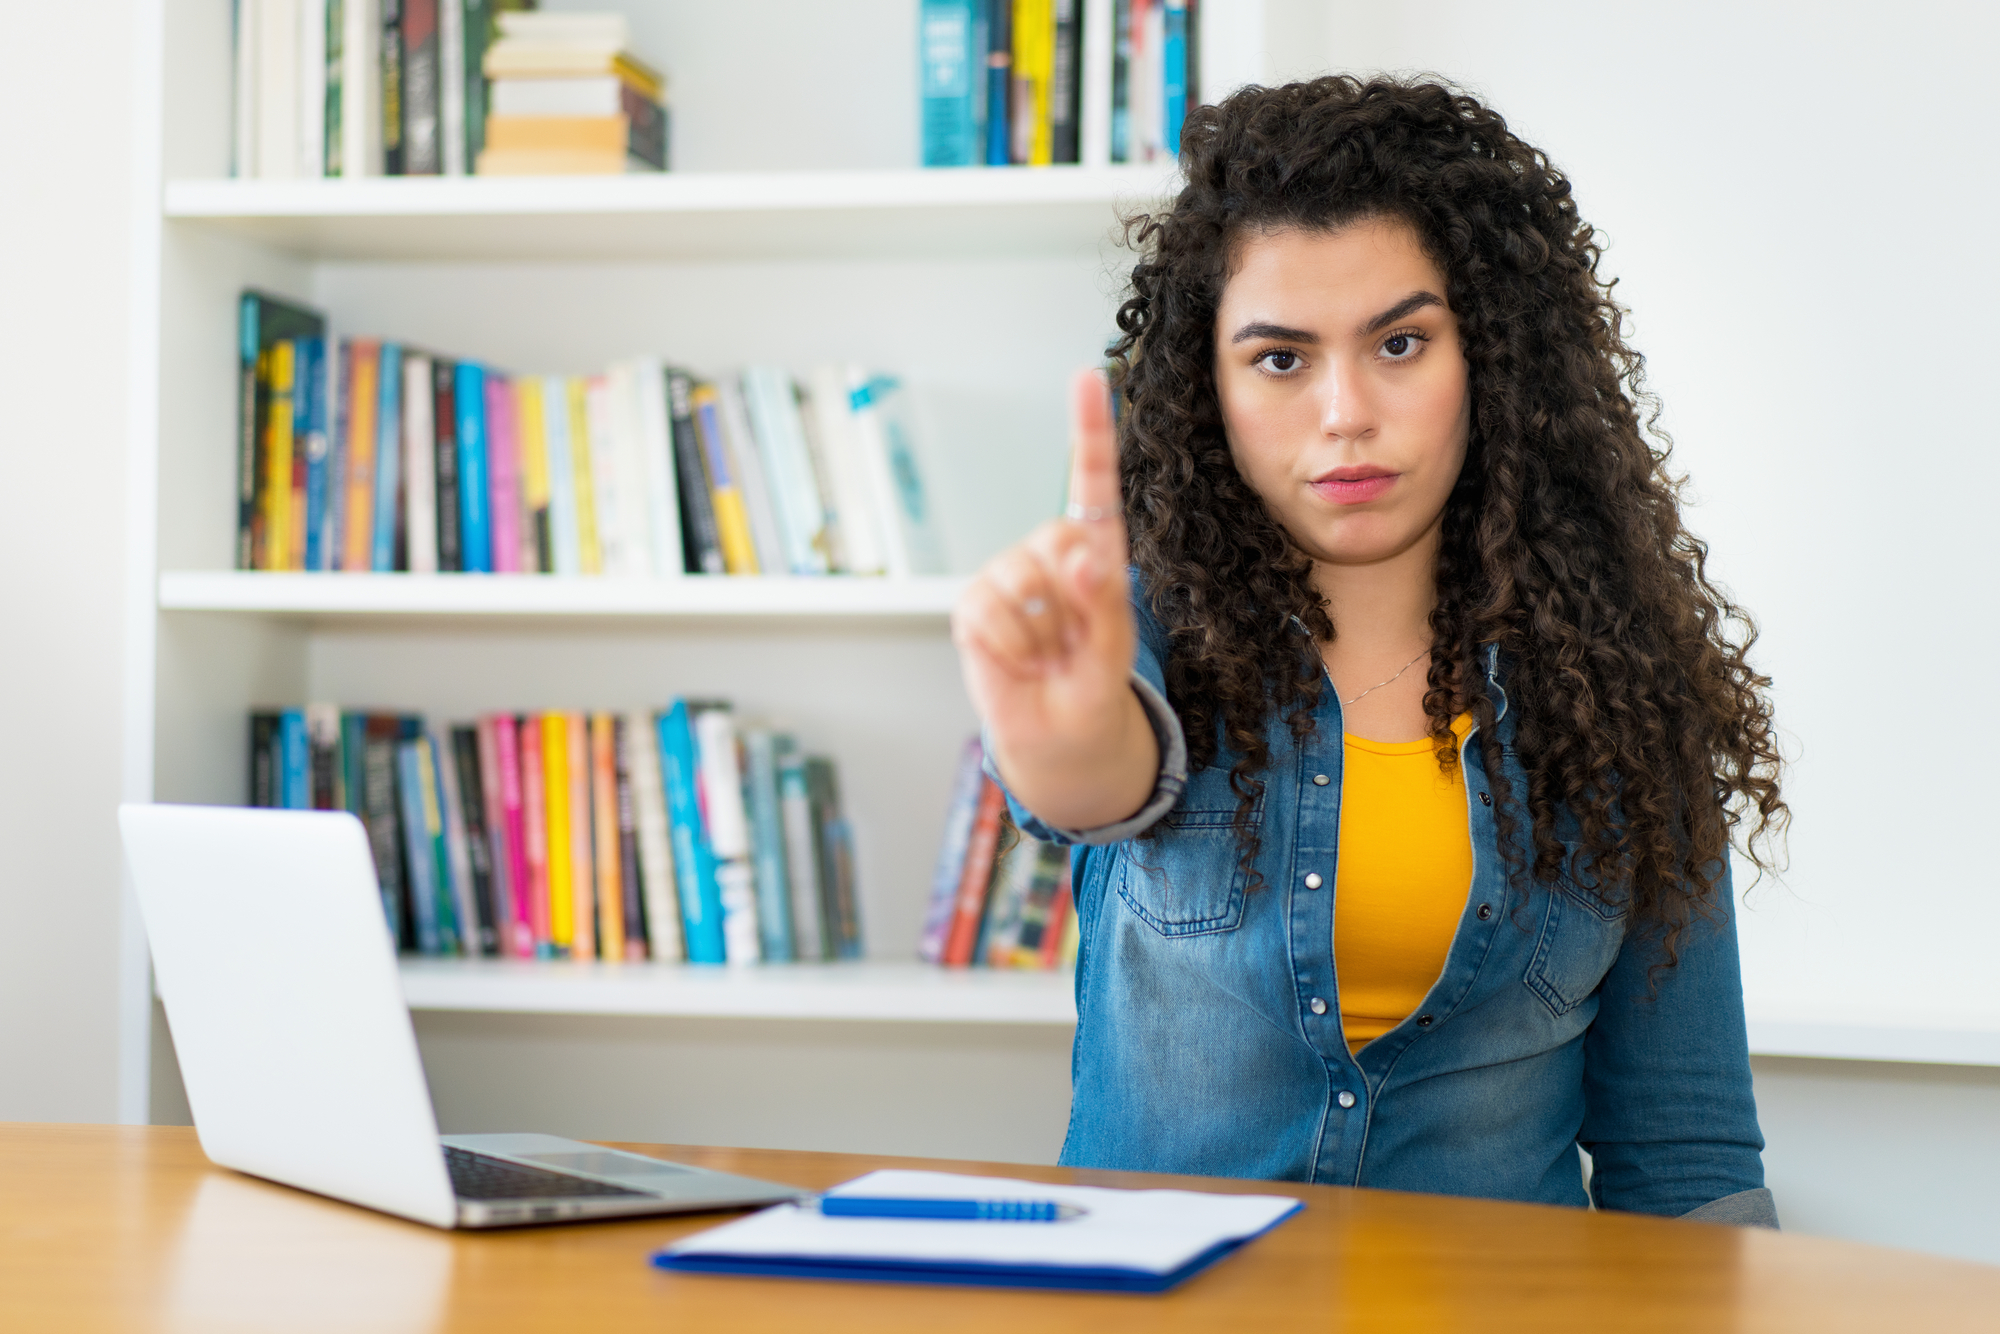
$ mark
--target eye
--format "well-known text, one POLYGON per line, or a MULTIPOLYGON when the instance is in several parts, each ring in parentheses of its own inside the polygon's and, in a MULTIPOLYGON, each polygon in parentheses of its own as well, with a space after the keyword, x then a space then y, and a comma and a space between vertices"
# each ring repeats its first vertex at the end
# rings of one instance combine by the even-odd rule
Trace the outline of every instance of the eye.
POLYGON ((1423 345, 1429 341, 1425 335, 1415 330, 1405 330, 1391 335, 1382 342, 1380 350, 1385 358, 1392 361, 1411 360, 1421 352, 1423 345))
POLYGON ((1261 352, 1252 362, 1267 373, 1277 376, 1285 376, 1296 370, 1300 364, 1301 358, 1294 350, 1282 348, 1275 348, 1261 352))

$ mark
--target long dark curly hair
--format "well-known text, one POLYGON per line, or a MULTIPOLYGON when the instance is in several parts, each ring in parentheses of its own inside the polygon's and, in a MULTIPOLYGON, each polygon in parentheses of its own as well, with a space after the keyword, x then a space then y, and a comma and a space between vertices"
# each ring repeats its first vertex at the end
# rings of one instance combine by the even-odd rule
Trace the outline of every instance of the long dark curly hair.
POLYGON ((1365 218, 1407 223, 1444 275, 1468 365, 1473 424, 1466 463, 1444 513, 1425 707, 1441 765, 1457 762, 1449 724, 1462 709, 1474 714, 1511 876, 1551 880, 1565 869, 1659 935, 1668 967, 1693 916, 1710 912, 1734 836, 1761 869, 1785 820, 1767 684, 1746 659, 1756 629, 1706 574, 1706 546, 1684 528, 1655 403, 1642 386, 1642 358, 1624 340, 1597 233, 1579 217, 1568 180, 1479 100, 1439 82, 1330 77, 1273 88, 1251 87, 1187 115, 1180 154, 1186 186, 1164 211, 1128 219, 1127 241, 1140 249, 1111 353, 1131 547, 1153 609, 1169 635, 1165 679, 1197 766, 1229 751, 1242 831, 1271 757, 1264 733, 1274 713, 1303 738, 1325 680, 1314 638, 1328 641, 1338 632, 1311 581, 1312 565, 1237 471, 1225 436, 1213 373, 1215 318, 1235 247, 1249 235, 1290 228, 1328 232, 1365 218), (1528 791, 1507 790, 1482 658, 1497 645, 1528 791))

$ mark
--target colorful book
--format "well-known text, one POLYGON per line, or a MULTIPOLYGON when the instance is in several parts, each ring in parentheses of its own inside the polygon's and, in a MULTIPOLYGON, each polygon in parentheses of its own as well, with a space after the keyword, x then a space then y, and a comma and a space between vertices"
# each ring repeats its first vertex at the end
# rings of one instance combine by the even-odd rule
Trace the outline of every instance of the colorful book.
POLYGON ((568 444, 574 476, 572 488, 577 519, 578 572, 589 576, 603 573, 602 551, 597 524, 595 498, 595 476, 592 463, 593 447, 588 420, 584 377, 569 377, 565 382, 569 432, 568 444))
POLYGON ((490 444, 487 416, 488 398, 484 368, 475 363, 459 362, 454 369, 455 441, 458 453, 459 507, 459 570, 470 573, 494 572, 492 524, 493 488, 489 464, 490 444))
POLYGON ((975 108, 975 87, 983 80, 985 51, 974 49, 979 27, 974 18, 980 0, 922 0, 918 34, 921 99, 922 165, 929 167, 975 166, 983 157, 975 108))
POLYGON ((324 570, 330 439, 328 427, 328 362, 325 339, 305 338, 296 341, 297 364, 294 397, 294 444, 304 467, 304 493, 300 526, 292 539, 294 569, 310 571, 324 570))
POLYGON ((594 712, 588 716, 588 764, 591 799, 596 912, 599 938, 598 957, 608 961, 623 960, 626 956, 623 870, 618 792, 617 743, 615 721, 610 713, 594 712))
POLYGON ((582 959, 598 958, 597 881, 593 851, 592 778, 587 715, 572 710, 561 715, 567 749, 566 772, 568 783, 568 823, 571 855, 572 915, 571 957, 582 959))
POLYGON ((539 957, 553 957, 553 909, 549 850, 547 761, 544 751, 545 725, 542 716, 529 713, 518 720, 522 802, 523 852, 527 875, 530 933, 534 953, 539 957))
POLYGON ((486 453, 490 490, 490 570, 503 574, 518 573, 531 569, 523 563, 521 454, 516 415, 517 396, 512 382, 499 374, 483 373, 486 414, 486 453))
POLYGON ((1165 155, 1171 157, 1179 153, 1182 126, 1189 104, 1188 56, 1189 52, 1189 17, 1187 0, 1162 0, 1162 37, 1161 56, 1163 92, 1161 144, 1165 155))
POLYGON ((1036 840, 1033 872, 1005 940, 1004 953, 989 944, 989 962, 995 966, 1032 969, 1051 967, 1053 953, 1059 938, 1063 907, 1059 896, 1066 890, 1070 855, 1066 848, 1036 840))
POLYGON ((527 376, 516 379, 516 427, 520 453, 521 501, 521 570, 523 573, 554 573, 553 540, 545 407, 543 401, 544 381, 538 377, 527 376))
POLYGON ((698 754, 701 812, 713 861, 727 960, 731 963, 755 963, 762 957, 747 811, 744 804, 742 771, 734 719, 727 704, 711 701, 690 706, 692 726, 698 754))
MULTIPOLYGON (((611 721, 620 895, 623 916, 622 949, 614 956, 630 961, 642 961, 648 957, 644 899, 640 881, 637 820, 634 783, 635 735, 621 716, 611 721)), ((642 737, 652 729, 642 723, 635 734, 642 737)))
POLYGON ((381 344, 374 340, 353 340, 349 345, 352 372, 347 387, 349 419, 345 482, 347 497, 340 538, 342 571, 367 572, 373 568, 374 506, 379 430, 381 344))
POLYGON ((817 961, 832 958, 820 877, 819 843, 808 782, 805 759, 792 737, 778 736, 775 749, 781 819, 784 833, 795 957, 802 961, 817 961))
POLYGON ((790 573, 797 575, 825 574, 829 568, 824 498, 816 476, 795 392, 788 376, 772 367, 749 367, 739 377, 744 406, 770 489, 790 573))
POLYGON ((442 171, 442 132, 440 110, 439 7, 451 0, 401 0, 402 80, 402 169, 404 175, 437 175, 442 171))
POLYGON ((441 831, 438 842, 451 917, 454 924, 458 953, 478 955, 478 895, 483 887, 475 887, 465 803, 449 732, 428 728, 426 738, 435 774, 441 831))
POLYGON ((1051 161, 1057 164, 1074 164, 1081 161, 1081 118, 1083 47, 1082 0, 1054 0, 1052 57, 1049 91, 1049 114, 1051 145, 1051 161))
POLYGON ((458 423, 456 365, 443 357, 433 358, 430 369, 431 431, 437 571, 456 574, 463 571, 462 500, 463 483, 460 474, 460 451, 457 437, 458 423))
POLYGON ((280 572, 289 568, 295 408, 293 400, 297 339, 280 339, 263 354, 262 376, 269 387, 263 427, 265 472, 262 493, 262 520, 263 546, 256 568, 280 572))
POLYGON ((500 873, 495 863, 483 769, 479 726, 475 724, 453 726, 449 731, 449 762, 445 769, 455 781, 456 792, 447 791, 447 795, 456 797, 466 876, 462 900, 468 910, 464 914, 467 953, 488 956, 498 955, 499 893, 496 884, 500 873))
POLYGON ((722 431, 718 397, 713 385, 703 383, 691 390, 690 405, 708 474, 709 492, 726 573, 749 576, 760 572, 744 499, 730 464, 728 445, 722 431))
POLYGON ((982 775, 981 793, 968 840, 959 887, 941 961, 948 966, 967 966, 973 961, 978 932, 983 923, 1005 804, 1004 794, 996 783, 982 775))
POLYGON ((403 27, 403 7, 407 0, 380 0, 379 59, 379 123, 382 128, 383 172, 387 175, 405 175, 404 101, 405 75, 403 27))
POLYGON ((675 456, 681 514, 685 568, 689 573, 720 574, 727 573, 702 448, 696 429, 692 399, 694 382, 684 371, 668 370, 666 374, 671 435, 675 456))
POLYGON ((983 0, 986 11, 987 52, 985 73, 987 82, 984 161, 987 166, 1008 166, 1011 161, 1011 132, 1013 35, 1012 30, 1015 0, 983 0))
POLYGON ((287 709, 280 713, 279 724, 278 806, 287 809, 311 809, 311 775, 310 746, 303 709, 287 709))
POLYGON ((500 826, 504 839, 504 862, 507 882, 511 895, 511 911, 505 915, 507 954, 516 957, 533 957, 536 945, 534 886, 527 853, 524 782, 525 768, 521 745, 524 730, 514 714, 493 714, 487 720, 493 736, 500 805, 500 826))
POLYGON ((549 914, 548 939, 558 957, 569 957, 576 939, 576 903, 575 862, 572 828, 573 811, 569 767, 569 722, 562 713, 550 712, 539 716, 543 772, 542 804, 545 814, 549 914))
POLYGON ((439 903, 438 866, 434 843, 437 831, 434 780, 428 760, 428 743, 423 737, 401 741, 397 747, 397 784, 405 866, 409 872, 409 898, 418 952, 431 957, 445 952, 438 914, 439 903))
POLYGON ((1016 165, 1046 166, 1052 163, 1051 97, 1054 51, 1054 12, 1051 0, 1014 0, 1013 15, 1012 87, 1010 160, 1016 165))
POLYGON ((686 957, 691 963, 718 964, 728 961, 720 893, 701 810, 701 776, 692 715, 688 701, 679 698, 659 719, 657 728, 664 786, 670 814, 674 866, 681 907, 686 957))
POLYGON ((763 573, 784 573, 789 566, 771 488, 749 420, 739 378, 727 377, 715 385, 716 413, 731 473, 738 481, 758 570, 763 573))
POLYGON ((504 781, 501 776, 498 717, 486 714, 475 721, 472 728, 474 752, 472 762, 477 772, 481 829, 488 872, 487 918, 482 921, 482 943, 483 951, 503 958, 516 955, 514 938, 516 869, 510 859, 504 781))
POLYGON ((972 737, 962 749, 947 808, 944 829, 919 944, 919 959, 934 964, 942 961, 964 873, 967 850, 984 784, 982 745, 978 737, 972 737))
POLYGON ((791 961, 797 957, 777 766, 776 737, 765 728, 748 728, 741 733, 746 764, 743 775, 743 794, 750 825, 751 851, 761 955, 765 962, 791 961))
MULTIPOLYGON (((402 492, 402 407, 403 355, 401 346, 384 342, 380 348, 378 382, 377 429, 370 566, 376 572, 395 572, 399 567, 398 557, 401 533, 400 499, 402 492)), ((397 0, 385 0, 385 13, 397 0)))

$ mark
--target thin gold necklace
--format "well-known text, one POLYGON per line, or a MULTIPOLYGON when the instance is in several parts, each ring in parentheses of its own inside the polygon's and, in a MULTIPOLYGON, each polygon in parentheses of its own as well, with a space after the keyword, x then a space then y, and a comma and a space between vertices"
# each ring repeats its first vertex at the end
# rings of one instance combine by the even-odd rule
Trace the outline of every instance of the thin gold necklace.
POLYGON ((1372 692, 1393 683, 1411 667, 1431 651, 1428 647, 1421 651, 1392 676, 1361 692, 1352 698, 1340 700, 1341 704, 1345 707, 1355 704, 1372 692))

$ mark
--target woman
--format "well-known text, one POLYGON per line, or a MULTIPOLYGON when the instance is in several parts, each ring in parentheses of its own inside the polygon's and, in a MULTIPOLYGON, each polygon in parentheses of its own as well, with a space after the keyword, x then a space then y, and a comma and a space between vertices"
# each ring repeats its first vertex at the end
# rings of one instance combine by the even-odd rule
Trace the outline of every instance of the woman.
POLYGON ((986 725, 989 763, 1026 831, 1073 843, 1080 951, 1073 1112, 1062 1161, 1075 1165, 1332 1182, 1583 1206, 1580 1146, 1593 1158, 1588 1197, 1605 1208, 1775 1226, 1751 1091, 1728 868, 1732 835, 1754 848, 1784 820, 1765 680, 1746 663, 1749 622, 1704 575, 1705 548, 1680 525, 1675 484, 1642 429, 1640 370, 1565 179, 1478 101, 1436 84, 1333 78, 1241 93, 1189 116, 1181 150, 1187 185, 1167 211, 1144 220, 1111 381, 1126 407, 1114 436, 1101 383, 1080 379, 1071 511, 987 565, 953 621, 969 688, 986 725))

